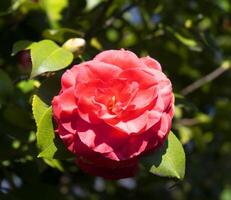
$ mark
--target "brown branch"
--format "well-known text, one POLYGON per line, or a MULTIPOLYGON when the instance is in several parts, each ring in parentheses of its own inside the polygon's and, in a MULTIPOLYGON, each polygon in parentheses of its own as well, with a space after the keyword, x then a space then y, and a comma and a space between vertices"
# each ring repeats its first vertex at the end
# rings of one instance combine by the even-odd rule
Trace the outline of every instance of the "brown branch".
POLYGON ((207 75, 196 81, 191 84, 183 89, 180 93, 185 96, 191 93, 199 88, 205 84, 215 79, 225 72, 226 71, 231 68, 231 62, 229 61, 224 61, 221 66, 216 69, 207 75))
POLYGON ((177 120, 175 124, 177 126, 192 126, 196 125, 200 123, 199 120, 198 120, 194 118, 186 118, 178 120, 177 120))

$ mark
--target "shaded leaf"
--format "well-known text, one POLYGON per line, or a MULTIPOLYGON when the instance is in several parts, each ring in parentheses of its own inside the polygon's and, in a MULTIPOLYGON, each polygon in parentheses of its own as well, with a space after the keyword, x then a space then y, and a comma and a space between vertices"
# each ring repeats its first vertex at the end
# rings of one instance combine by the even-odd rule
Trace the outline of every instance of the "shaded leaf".
POLYGON ((13 84, 10 78, 7 73, 0 69, 0 104, 3 100, 4 101, 5 98, 13 93, 13 84))
POLYGON ((56 159, 47 159, 45 158, 43 159, 45 163, 52 167, 57 169, 61 171, 64 171, 63 167, 60 161, 56 159))
POLYGON ((4 110, 3 115, 6 120, 11 124, 22 128, 29 129, 29 130, 33 127, 31 122, 33 122, 31 118, 31 117, 30 113, 24 110, 24 109, 17 105, 12 104, 8 104, 8 105, 4 110))
POLYGON ((32 41, 24 40, 19 40, 21 41, 16 41, 18 42, 14 43, 11 55, 13 56, 17 54, 18 53, 23 50, 30 49, 30 48, 33 43, 32 41))
POLYGON ((54 96, 58 95, 59 92, 61 87, 61 77, 62 73, 58 73, 48 79, 44 80, 41 84, 41 86, 40 86, 37 94, 41 100, 47 104, 47 105, 51 105, 51 102, 54 96))

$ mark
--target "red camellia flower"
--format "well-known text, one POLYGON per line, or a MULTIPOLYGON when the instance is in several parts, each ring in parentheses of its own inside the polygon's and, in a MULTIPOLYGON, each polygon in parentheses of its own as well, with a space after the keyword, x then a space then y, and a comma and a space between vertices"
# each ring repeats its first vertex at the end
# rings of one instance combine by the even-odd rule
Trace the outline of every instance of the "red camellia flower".
POLYGON ((162 71, 159 63, 150 57, 138 58, 133 52, 123 50, 112 50, 104 51, 96 56, 93 60, 85 62, 74 66, 63 74, 61 81, 61 89, 59 95, 54 97, 52 104, 54 117, 57 127, 56 132, 63 141, 66 147, 77 156, 76 163, 82 170, 90 174, 112 179, 118 179, 133 176, 137 170, 138 160, 140 156, 146 153, 157 149, 165 140, 170 130, 173 113, 173 106, 174 100, 171 83, 162 71))

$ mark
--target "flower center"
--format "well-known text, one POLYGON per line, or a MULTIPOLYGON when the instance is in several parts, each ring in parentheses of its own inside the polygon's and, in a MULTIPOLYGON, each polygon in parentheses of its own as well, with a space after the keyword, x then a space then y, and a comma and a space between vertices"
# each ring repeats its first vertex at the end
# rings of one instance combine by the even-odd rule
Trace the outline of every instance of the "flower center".
POLYGON ((108 103, 107 107, 110 112, 114 112, 112 110, 114 107, 116 103, 116 98, 117 97, 113 96, 112 97, 108 102, 108 103))

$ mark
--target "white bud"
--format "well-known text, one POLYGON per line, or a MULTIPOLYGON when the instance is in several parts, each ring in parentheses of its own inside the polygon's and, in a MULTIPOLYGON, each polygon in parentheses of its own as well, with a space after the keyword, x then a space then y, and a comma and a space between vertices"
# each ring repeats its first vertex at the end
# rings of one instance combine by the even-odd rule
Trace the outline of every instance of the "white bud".
POLYGON ((63 46, 62 47, 67 50, 71 52, 76 56, 77 56, 83 53, 84 49, 86 45, 86 41, 82 38, 72 38, 68 40, 63 44, 63 46))

